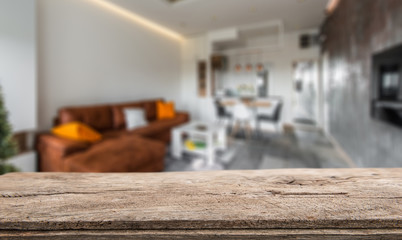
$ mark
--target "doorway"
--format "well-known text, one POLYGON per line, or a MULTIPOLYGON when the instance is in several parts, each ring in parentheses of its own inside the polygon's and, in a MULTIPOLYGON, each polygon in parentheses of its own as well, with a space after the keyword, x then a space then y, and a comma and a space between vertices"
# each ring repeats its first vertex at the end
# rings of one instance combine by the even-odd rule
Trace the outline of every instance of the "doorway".
POLYGON ((292 109, 293 113, 293 120, 294 124, 298 124, 310 126, 317 127, 319 120, 319 110, 318 101, 319 96, 318 75, 318 62, 314 60, 300 60, 294 62, 293 67, 293 105, 292 109))

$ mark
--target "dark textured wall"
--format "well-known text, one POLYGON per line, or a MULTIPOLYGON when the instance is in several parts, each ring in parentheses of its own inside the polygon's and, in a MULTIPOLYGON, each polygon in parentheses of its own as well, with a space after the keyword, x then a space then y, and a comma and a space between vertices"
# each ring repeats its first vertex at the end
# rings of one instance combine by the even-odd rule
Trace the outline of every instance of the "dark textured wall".
POLYGON ((329 106, 329 126, 330 132, 357 164, 362 167, 402 167, 402 129, 371 118, 370 111, 371 79, 371 57, 373 53, 383 50, 394 45, 402 43, 402 0, 342 0, 333 14, 327 19, 322 28, 322 33, 327 37, 321 49, 323 54, 329 56, 327 77, 324 83, 329 88, 326 92, 326 100, 329 106))

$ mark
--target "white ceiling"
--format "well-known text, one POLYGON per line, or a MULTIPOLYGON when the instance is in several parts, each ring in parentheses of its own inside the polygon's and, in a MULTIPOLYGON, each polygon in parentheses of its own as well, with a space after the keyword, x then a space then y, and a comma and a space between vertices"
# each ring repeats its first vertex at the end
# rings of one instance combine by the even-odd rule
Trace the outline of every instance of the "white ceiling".
POLYGON ((325 16, 325 6, 329 0, 184 0, 172 5, 167 3, 166 0, 108 0, 133 12, 181 34, 185 36, 191 36, 207 32, 213 30, 274 20, 283 20, 286 31, 319 27, 325 16))

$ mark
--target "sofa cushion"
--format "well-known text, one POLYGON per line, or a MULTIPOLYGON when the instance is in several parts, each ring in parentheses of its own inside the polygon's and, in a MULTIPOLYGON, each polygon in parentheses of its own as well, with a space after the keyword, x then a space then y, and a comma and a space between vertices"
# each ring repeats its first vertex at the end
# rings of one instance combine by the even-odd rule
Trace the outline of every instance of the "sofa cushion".
POLYGON ((63 124, 76 121, 81 122, 95 129, 96 130, 100 131, 113 128, 113 123, 112 114, 110 106, 104 106, 76 107, 69 107, 63 108, 59 110, 59 124, 63 124))
POLYGON ((122 129, 126 127, 125 122, 124 108, 143 108, 145 112, 146 117, 148 121, 154 121, 156 117, 156 102, 159 100, 149 100, 147 101, 140 101, 136 102, 126 103, 115 105, 112 106, 113 120, 113 127, 116 129, 122 129))
POLYGON ((65 171, 74 172, 126 172, 137 171, 140 169, 149 169, 144 167, 155 163, 158 169, 152 169, 155 171, 159 171, 163 170, 163 161, 165 153, 165 146, 162 142, 147 139, 143 139, 135 136, 124 136, 124 137, 106 140, 94 145, 87 151, 71 155, 65 159, 64 164, 65 171))
POLYGON ((151 101, 147 101, 143 102, 147 118, 148 121, 152 121, 156 120, 157 110, 156 103, 159 101, 161 101, 161 99, 156 99, 158 100, 151 101))
POLYGON ((136 103, 128 103, 116 105, 112 106, 113 120, 113 125, 115 129, 121 129, 125 128, 125 120, 124 109, 129 108, 143 108, 143 104, 139 102, 134 102, 136 103))
POLYGON ((124 110, 126 126, 126 129, 131 130, 140 127, 146 126, 148 123, 145 116, 145 112, 144 109, 136 108, 125 108, 124 110))
POLYGON ((63 124, 53 128, 52 133, 60 137, 72 140, 81 141, 92 142, 96 142, 102 139, 102 136, 98 132, 87 125, 80 122, 72 122, 64 124, 63 124))
POLYGON ((38 149, 39 147, 39 152, 46 150, 50 150, 51 151, 50 155, 57 155, 60 157, 64 157, 77 152, 87 150, 92 144, 88 142, 77 141, 61 138, 56 136, 52 134, 45 133, 38 136, 37 145, 38 149))
POLYGON ((104 140, 108 140, 108 139, 121 137, 130 134, 128 133, 130 132, 125 129, 120 129, 116 130, 111 130, 105 131, 101 133, 104 140))
POLYGON ((176 118, 165 120, 158 120, 151 122, 146 126, 140 127, 132 130, 120 129, 110 130, 101 132, 103 139, 107 140, 108 139, 121 137, 127 135, 133 135, 145 137, 152 137, 164 132, 169 131, 173 128, 185 123, 189 121, 189 114, 182 112, 178 112, 175 117, 176 118))
POLYGON ((169 119, 173 119, 175 116, 175 104, 172 102, 166 102, 158 101, 157 104, 157 119, 160 120, 169 119))
POLYGON ((178 112, 175 117, 171 119, 159 120, 150 123, 145 127, 139 128, 132 131, 129 131, 129 134, 134 134, 145 137, 152 137, 157 135, 165 131, 169 131, 173 128, 185 123, 189 121, 189 117, 187 113, 182 113, 178 112))

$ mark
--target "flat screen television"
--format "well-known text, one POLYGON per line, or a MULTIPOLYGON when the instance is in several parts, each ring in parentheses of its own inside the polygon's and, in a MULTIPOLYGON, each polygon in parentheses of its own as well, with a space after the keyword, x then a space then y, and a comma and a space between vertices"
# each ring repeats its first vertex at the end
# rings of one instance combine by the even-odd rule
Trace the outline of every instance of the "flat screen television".
POLYGON ((374 118, 382 121, 402 127, 402 44, 401 44, 379 52, 373 55, 372 62, 372 70, 373 74, 372 79, 372 114, 374 118))

